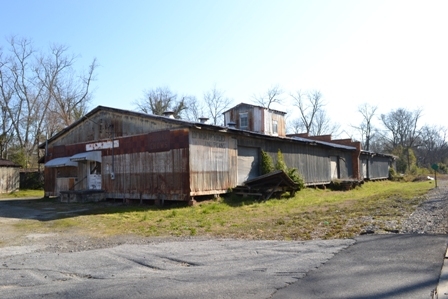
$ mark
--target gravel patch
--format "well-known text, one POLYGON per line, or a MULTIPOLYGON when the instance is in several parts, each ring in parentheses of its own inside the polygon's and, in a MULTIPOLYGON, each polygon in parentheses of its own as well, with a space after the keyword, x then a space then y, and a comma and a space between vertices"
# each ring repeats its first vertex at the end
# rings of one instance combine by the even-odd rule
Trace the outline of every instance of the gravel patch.
POLYGON ((435 234, 448 234, 448 223, 447 219, 448 213, 448 181, 440 181, 437 188, 432 189, 427 195, 427 199, 402 223, 401 233, 435 234))

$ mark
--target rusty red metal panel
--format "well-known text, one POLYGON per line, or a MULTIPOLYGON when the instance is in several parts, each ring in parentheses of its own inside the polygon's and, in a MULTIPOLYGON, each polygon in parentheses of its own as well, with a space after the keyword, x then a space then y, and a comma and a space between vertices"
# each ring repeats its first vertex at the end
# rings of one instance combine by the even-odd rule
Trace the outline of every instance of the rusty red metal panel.
POLYGON ((158 132, 154 132, 147 135, 148 136, 147 140, 146 151, 151 152, 157 152, 166 151, 170 150, 170 131, 160 131, 158 132))
POLYGON ((179 130, 174 130, 170 132, 170 148, 173 149, 188 148, 189 146, 189 130, 187 129, 181 129, 179 130))
POLYGON ((148 152, 130 153, 114 156, 115 167, 114 171, 115 175, 114 181, 110 177, 110 168, 112 156, 103 156, 103 186, 109 197, 121 197, 137 199, 155 199, 178 200, 189 200, 189 185, 188 162, 188 149, 172 149, 164 152, 148 152))
POLYGON ((59 146, 54 146, 52 149, 52 158, 65 157, 66 155, 66 146, 64 145, 57 145, 59 146))

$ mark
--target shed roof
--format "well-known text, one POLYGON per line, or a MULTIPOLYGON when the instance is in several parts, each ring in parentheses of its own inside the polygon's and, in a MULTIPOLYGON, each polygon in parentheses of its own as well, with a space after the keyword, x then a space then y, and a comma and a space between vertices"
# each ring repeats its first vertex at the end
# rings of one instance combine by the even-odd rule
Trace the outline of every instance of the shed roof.
POLYGON ((378 153, 370 151, 365 150, 361 150, 361 155, 373 156, 389 158, 396 160, 399 157, 390 154, 380 153, 378 153))
POLYGON ((314 142, 317 144, 319 144, 329 146, 335 148, 345 149, 350 150, 356 150, 356 147, 344 145, 336 143, 329 142, 312 139, 305 138, 301 137, 291 137, 292 139, 299 140, 305 142, 314 142))

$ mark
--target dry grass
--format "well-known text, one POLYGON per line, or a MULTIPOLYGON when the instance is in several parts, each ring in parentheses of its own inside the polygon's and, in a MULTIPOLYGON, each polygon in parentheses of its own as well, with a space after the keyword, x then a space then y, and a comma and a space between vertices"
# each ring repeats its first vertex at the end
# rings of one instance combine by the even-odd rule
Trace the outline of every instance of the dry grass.
MULTIPOLYGON (((83 215, 67 215, 60 219, 48 221, 27 220, 17 224, 17 228, 43 232, 72 230, 98 236, 133 234, 141 236, 205 236, 231 238, 301 240, 320 238, 338 238, 351 237, 358 234, 367 226, 373 224, 386 230, 393 229, 425 199, 424 195, 435 186, 427 182, 383 182, 370 182, 350 191, 333 191, 309 188, 298 192, 294 198, 282 198, 259 202, 249 198, 228 197, 200 203, 194 206, 179 206, 167 208, 159 208, 152 206, 92 204, 64 204, 53 202, 51 206, 59 210, 89 208, 83 215)), ((49 205, 48 201, 36 204, 49 205)))

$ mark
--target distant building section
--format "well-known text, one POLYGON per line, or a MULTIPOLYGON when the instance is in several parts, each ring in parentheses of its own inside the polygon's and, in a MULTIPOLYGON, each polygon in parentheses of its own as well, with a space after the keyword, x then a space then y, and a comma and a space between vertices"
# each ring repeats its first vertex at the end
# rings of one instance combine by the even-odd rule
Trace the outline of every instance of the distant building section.
POLYGON ((286 134, 286 127, 285 116, 286 112, 284 112, 272 109, 268 109, 261 106, 252 105, 252 104, 242 103, 224 112, 224 122, 225 126, 235 127, 237 129, 244 130, 267 135, 284 137, 286 134))

